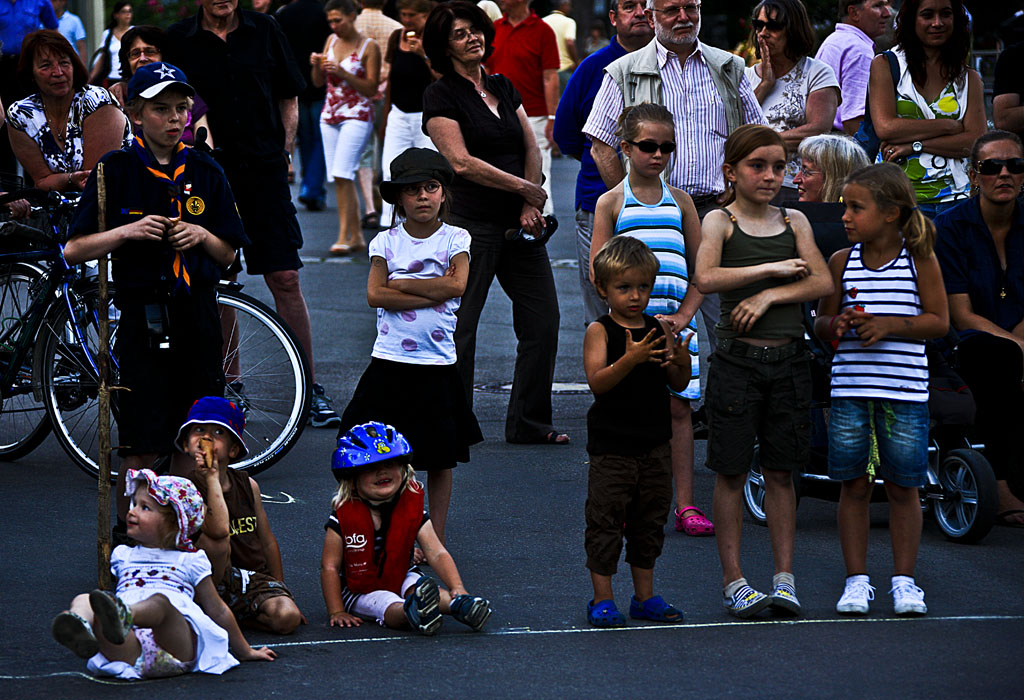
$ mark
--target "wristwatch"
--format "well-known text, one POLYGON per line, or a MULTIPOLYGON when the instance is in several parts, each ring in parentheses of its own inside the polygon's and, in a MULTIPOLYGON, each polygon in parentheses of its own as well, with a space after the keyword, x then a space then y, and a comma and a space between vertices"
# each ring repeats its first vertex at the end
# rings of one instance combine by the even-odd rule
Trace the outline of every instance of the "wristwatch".
POLYGON ((923 143, 920 141, 916 141, 912 143, 912 149, 915 154, 919 154, 919 153, 923 152, 923 143))

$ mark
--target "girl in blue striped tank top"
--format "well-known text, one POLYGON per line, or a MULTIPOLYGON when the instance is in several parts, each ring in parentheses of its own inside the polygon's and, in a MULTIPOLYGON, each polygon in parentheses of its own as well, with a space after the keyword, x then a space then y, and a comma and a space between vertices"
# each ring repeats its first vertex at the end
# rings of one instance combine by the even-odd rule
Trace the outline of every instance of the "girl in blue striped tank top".
POLYGON ((835 609, 841 614, 867 614, 874 592, 866 568, 870 499, 876 473, 883 480, 890 506, 890 526, 894 565, 891 591, 896 615, 920 615, 927 612, 923 591, 915 584, 914 575, 922 518, 917 487, 925 486, 929 426, 928 397, 928 363, 925 354, 925 340, 944 336, 949 326, 947 301, 938 261, 933 252, 935 226, 916 206, 913 188, 901 169, 891 163, 861 169, 849 176, 843 191, 845 229, 853 246, 835 253, 828 263, 837 289, 820 302, 814 331, 820 339, 838 343, 832 366, 828 464, 830 477, 843 482, 837 519, 847 576, 844 592, 835 609))
POLYGON ((713 524, 693 503, 693 437, 689 401, 700 398, 700 363, 695 315, 704 297, 690 282, 690 271, 700 239, 700 222, 691 198, 683 191, 666 184, 661 178, 676 147, 672 114, 661 105, 643 103, 622 111, 617 134, 621 139, 621 150, 628 160, 628 177, 597 200, 590 256, 591 262, 604 245, 615 235, 627 235, 643 241, 658 258, 659 268, 645 313, 667 322, 673 333, 680 336, 691 333, 688 349, 691 360, 690 380, 682 392, 671 391, 673 435, 671 445, 676 504, 675 530, 694 536, 714 534, 713 524))

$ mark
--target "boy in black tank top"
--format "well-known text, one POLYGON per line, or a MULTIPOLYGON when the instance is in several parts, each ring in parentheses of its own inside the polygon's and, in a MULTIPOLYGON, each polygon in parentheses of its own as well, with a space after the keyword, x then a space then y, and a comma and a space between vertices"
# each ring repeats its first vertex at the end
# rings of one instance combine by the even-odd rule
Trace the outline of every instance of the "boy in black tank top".
POLYGON ((595 594, 587 609, 589 623, 597 627, 623 627, 627 621, 615 606, 611 584, 626 535, 626 561, 630 564, 635 592, 630 605, 630 617, 665 622, 682 622, 682 613, 653 592, 653 566, 662 549, 664 530, 673 498, 670 450, 671 425, 668 386, 680 392, 690 379, 690 358, 686 350, 689 337, 668 344, 672 334, 663 323, 643 313, 660 263, 643 242, 627 236, 613 237, 596 256, 593 263, 597 291, 608 303, 610 312, 587 327, 584 348, 584 366, 595 401, 588 414, 588 452, 590 456, 585 544, 595 594))

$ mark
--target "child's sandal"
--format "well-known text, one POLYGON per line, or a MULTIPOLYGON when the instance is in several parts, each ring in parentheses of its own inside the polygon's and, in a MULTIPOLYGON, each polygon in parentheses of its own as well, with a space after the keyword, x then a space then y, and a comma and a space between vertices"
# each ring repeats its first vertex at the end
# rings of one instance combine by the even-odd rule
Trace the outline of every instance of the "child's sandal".
POLYGON ((51 625, 51 634, 57 642, 68 648, 80 658, 89 659, 100 651, 100 646, 88 622, 80 616, 72 612, 62 612, 55 617, 51 625))
POLYGON ((404 605, 404 611, 411 627, 425 635, 430 636, 436 633, 440 627, 442 621, 439 607, 440 597, 436 582, 428 576, 422 576, 408 591, 404 605))
POLYGON ((89 601, 104 637, 113 644, 122 644, 132 627, 133 618, 130 610, 121 599, 110 593, 98 589, 90 592, 89 601))
POLYGON ((605 600, 595 604, 592 599, 587 606, 587 618, 590 625, 600 628, 608 628, 625 627, 627 623, 626 619, 617 608, 613 600, 605 600))
POLYGON ((450 613, 455 620, 468 626, 475 631, 480 631, 492 613, 489 601, 481 597, 464 594, 453 597, 450 604, 450 613))
POLYGON ((629 616, 634 619, 640 619, 658 622, 679 623, 683 621, 683 616, 682 612, 667 602, 658 594, 641 603, 634 595, 631 599, 629 616))

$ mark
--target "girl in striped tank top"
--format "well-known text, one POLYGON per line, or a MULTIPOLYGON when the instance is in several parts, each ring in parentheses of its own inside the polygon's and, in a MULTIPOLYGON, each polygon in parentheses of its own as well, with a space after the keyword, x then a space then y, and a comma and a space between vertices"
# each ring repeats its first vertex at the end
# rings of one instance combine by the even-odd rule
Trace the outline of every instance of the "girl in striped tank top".
POLYGON ((829 477, 843 481, 838 512, 840 538, 847 574, 845 589, 835 608, 841 614, 866 614, 874 592, 866 568, 870 500, 875 473, 883 480, 890 506, 890 526, 894 565, 891 591, 896 615, 920 615, 927 612, 923 591, 915 584, 914 573, 922 520, 917 488, 925 485, 929 423, 928 401, 928 367, 924 340, 941 337, 948 331, 948 307, 939 265, 933 251, 936 228, 918 209, 910 182, 897 165, 881 164, 855 171, 847 180, 842 194, 846 209, 842 220, 853 247, 836 252, 828 262, 837 290, 821 300, 814 330, 820 339, 839 342, 832 366, 829 441, 829 477))
POLYGON ((643 102, 621 112, 617 134, 621 140, 621 149, 628 161, 628 177, 597 200, 590 256, 593 283, 592 261, 599 251, 615 235, 627 235, 643 241, 658 258, 659 268, 645 313, 666 322, 676 336, 691 333, 688 349, 691 360, 690 380, 682 392, 671 391, 672 438, 671 445, 676 504, 675 530, 694 536, 713 535, 714 526, 701 510, 693 505, 693 438, 690 401, 700 398, 700 365, 695 315, 704 296, 689 284, 689 273, 700 239, 700 222, 690 195, 666 184, 661 178, 676 147, 672 115, 664 106, 643 102))

